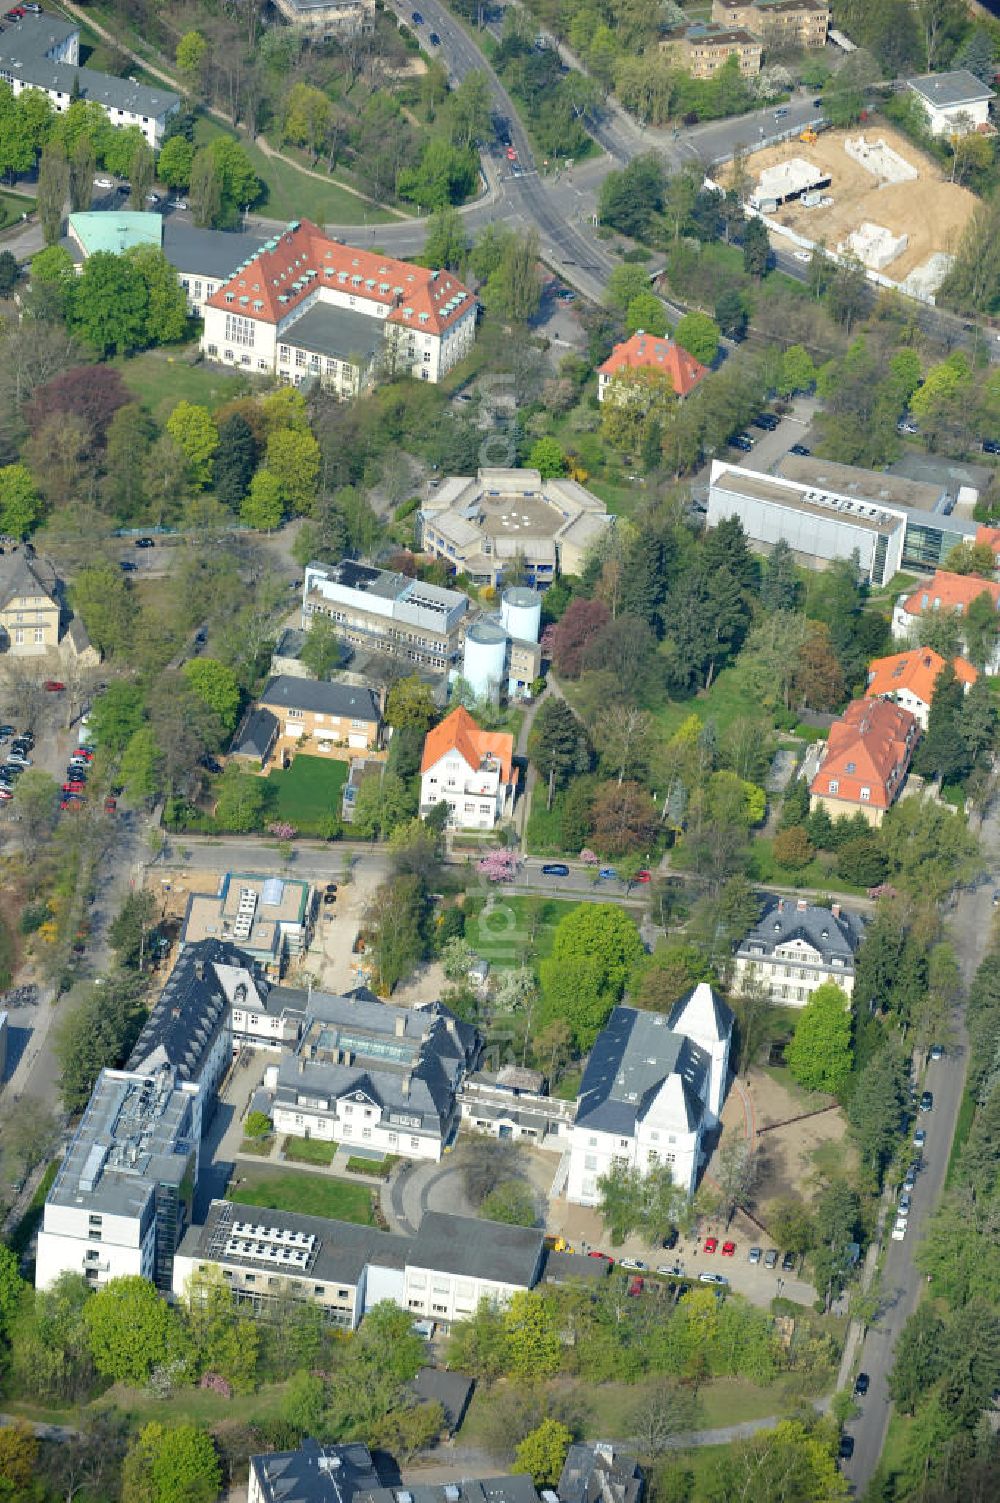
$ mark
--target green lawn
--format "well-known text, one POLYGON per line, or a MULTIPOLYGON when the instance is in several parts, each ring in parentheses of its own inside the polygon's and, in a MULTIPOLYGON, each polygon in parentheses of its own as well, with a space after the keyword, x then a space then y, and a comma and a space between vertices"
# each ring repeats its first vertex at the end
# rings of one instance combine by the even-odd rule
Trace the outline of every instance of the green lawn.
POLYGON ((736 669, 728 668, 719 673, 707 692, 682 701, 673 701, 653 714, 664 737, 672 736, 690 715, 695 714, 704 722, 710 718, 714 720, 718 732, 721 736, 735 720, 746 717, 760 718, 762 710, 736 669))
POLYGON ((31 211, 35 205, 35 201, 33 197, 10 191, 1 191, 0 196, 0 229, 20 220, 23 213, 31 211))
POLYGON ((501 889, 486 913, 484 901, 476 899, 467 904, 466 939, 472 948, 493 966, 516 967, 528 959, 540 960, 550 953, 556 924, 579 905, 573 901, 535 897, 513 897, 501 889))
POLYGON ((976 1101, 969 1091, 964 1091, 960 1105, 946 1174, 945 1189, 949 1188, 953 1182, 959 1157, 971 1130, 976 1108, 976 1101))
POLYGON ((241 1163, 227 1192, 227 1199, 239 1204, 252 1205, 369 1225, 375 1224, 372 1208, 372 1194, 368 1187, 318 1175, 293 1171, 277 1171, 263 1166, 241 1163))
POLYGON ((794 871, 781 866, 773 857, 773 839, 759 836, 752 841, 750 879, 765 884, 775 884, 800 889, 814 889, 864 895, 866 889, 844 881, 834 871, 832 853, 819 852, 804 868, 794 871))
POLYGON ((299 753, 294 758, 288 771, 272 770, 268 776, 268 786, 274 793, 268 817, 287 821, 302 829, 316 828, 323 819, 333 815, 340 817, 342 791, 349 769, 347 762, 299 753))
POLYGON ((123 357, 111 362, 121 373, 125 383, 138 401, 148 407, 155 417, 164 419, 179 401, 186 400, 212 409, 245 393, 250 388, 246 377, 236 372, 231 373, 203 363, 191 364, 190 357, 196 346, 188 346, 150 351, 130 358, 123 357))
POLYGON ((317 1165, 328 1166, 332 1163, 337 1147, 337 1143, 301 1137, 288 1136, 283 1140, 282 1151, 287 1159, 317 1165))

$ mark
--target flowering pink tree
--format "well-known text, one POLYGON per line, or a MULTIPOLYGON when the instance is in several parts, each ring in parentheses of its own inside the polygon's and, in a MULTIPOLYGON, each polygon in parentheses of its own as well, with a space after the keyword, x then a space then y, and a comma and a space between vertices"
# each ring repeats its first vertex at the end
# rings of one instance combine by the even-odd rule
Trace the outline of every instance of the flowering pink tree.
POLYGON ((516 874, 518 866, 518 858, 515 852, 507 850, 497 850, 480 859, 476 866, 479 872, 492 882, 499 882, 512 880, 516 874))
POLYGON ((297 828, 293 825, 284 821, 273 821, 267 825, 267 831, 280 840, 290 840, 296 837, 298 833, 297 828))
POLYGON ((585 864, 590 866, 599 864, 599 857, 590 848, 585 848, 580 853, 579 859, 585 864))

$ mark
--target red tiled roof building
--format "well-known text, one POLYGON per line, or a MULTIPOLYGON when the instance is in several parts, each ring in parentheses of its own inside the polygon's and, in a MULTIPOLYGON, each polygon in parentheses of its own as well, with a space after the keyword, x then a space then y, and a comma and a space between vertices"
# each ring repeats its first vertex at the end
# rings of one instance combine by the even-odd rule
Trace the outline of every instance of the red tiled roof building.
POLYGON ((832 818, 851 815, 860 811, 871 824, 880 825, 886 811, 898 796, 903 787, 921 727, 914 715, 887 699, 853 701, 830 729, 824 755, 810 785, 811 808, 825 807, 832 818))

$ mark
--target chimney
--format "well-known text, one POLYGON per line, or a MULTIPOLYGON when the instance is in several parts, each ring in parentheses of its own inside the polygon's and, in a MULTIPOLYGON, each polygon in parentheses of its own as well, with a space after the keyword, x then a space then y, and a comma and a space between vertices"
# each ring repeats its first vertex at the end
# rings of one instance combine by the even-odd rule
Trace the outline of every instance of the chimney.
POLYGON ((807 910, 808 905, 807 899, 798 899, 796 904, 797 910, 801 912, 807 910))
POLYGON ((205 980, 205 966, 203 961, 199 959, 195 963, 194 970, 196 978, 200 981, 205 980))
POLYGON ((782 913, 784 909, 784 899, 779 897, 777 905, 778 912, 782 913))
POLYGON ((396 1016, 394 1023, 394 1029, 395 1037, 401 1038, 405 1037, 406 1025, 405 1015, 401 1013, 396 1016))
POLYGON ((403 1075, 401 1083, 401 1092, 404 1099, 409 1099, 411 1080, 411 1073, 408 1071, 403 1075))
POLYGON ((839 920, 841 913, 841 906, 839 902, 835 902, 831 904, 831 913, 834 918, 839 920))

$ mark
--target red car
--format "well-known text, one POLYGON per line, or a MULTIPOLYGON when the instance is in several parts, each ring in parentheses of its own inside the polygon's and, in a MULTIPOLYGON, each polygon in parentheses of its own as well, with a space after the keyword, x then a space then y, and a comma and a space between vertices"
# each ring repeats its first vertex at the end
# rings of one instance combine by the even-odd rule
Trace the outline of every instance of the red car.
POLYGON ((82 800, 72 795, 68 795, 60 801, 60 809, 64 811, 69 810, 77 810, 82 808, 82 800))
POLYGON ((601 1251, 595 1250, 591 1250, 588 1254, 589 1258, 602 1259, 612 1265, 614 1261, 613 1258, 609 1255, 601 1251))
POLYGON ((52 680, 46 680, 43 684, 44 690, 48 692, 63 692, 66 686, 63 682, 52 680))
POLYGON ((94 754, 93 750, 84 746, 78 746, 72 754, 75 757, 81 757, 89 763, 93 760, 94 754))
POLYGON ((0 802, 12 801, 14 794, 8 787, 0 785, 0 802))
POLYGON ((703 1251, 708 1254, 714 1254, 719 1246, 718 1239, 714 1235, 706 1238, 704 1244, 703 1251))
POLYGON ((517 153, 513 146, 509 146, 506 150, 506 156, 509 161, 514 161, 517 157, 517 153))
POLYGON ((113 795, 109 795, 105 798, 103 807, 105 813, 114 813, 117 809, 117 800, 113 795))
POLYGON ((628 1286, 627 1293, 627 1297, 637 1297, 641 1295, 644 1289, 644 1281, 642 1277, 636 1276, 631 1279, 628 1286))
POLYGON ((721 1251, 723 1256, 733 1257, 735 1255, 736 1247, 736 1243, 733 1241, 728 1241, 723 1244, 721 1251))
POLYGON ((62 785, 62 791, 64 794, 73 793, 81 797, 85 786, 81 781, 69 780, 62 785))
POLYGON ((636 875, 635 881, 639 884, 646 884, 650 883, 652 879, 652 875, 650 871, 644 869, 639 871, 636 875))

